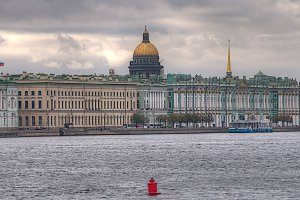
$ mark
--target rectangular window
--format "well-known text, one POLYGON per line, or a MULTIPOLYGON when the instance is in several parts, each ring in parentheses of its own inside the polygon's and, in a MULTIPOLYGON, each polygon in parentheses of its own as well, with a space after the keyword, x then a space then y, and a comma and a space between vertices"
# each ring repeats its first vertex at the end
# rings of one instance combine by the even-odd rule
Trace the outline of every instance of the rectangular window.
POLYGON ((25 96, 28 96, 28 91, 25 91, 25 96))
POLYGON ((18 95, 21 96, 22 94, 22 92, 20 91, 18 91, 18 95))
POLYGON ((22 101, 18 101, 18 108, 21 109, 22 109, 22 101))
POLYGON ((32 109, 35 109, 35 101, 32 101, 31 104, 32 109))
POLYGON ((41 109, 42 109, 42 101, 38 101, 38 108, 41 109))
POLYGON ((34 96, 35 95, 35 91, 31 91, 31 96, 34 96))
POLYGON ((25 126, 29 126, 29 117, 27 115, 25 118, 25 126))
POLYGON ((42 95, 42 91, 38 91, 38 96, 41 96, 42 95))
POLYGON ((28 109, 28 101, 25 101, 25 109, 28 109))

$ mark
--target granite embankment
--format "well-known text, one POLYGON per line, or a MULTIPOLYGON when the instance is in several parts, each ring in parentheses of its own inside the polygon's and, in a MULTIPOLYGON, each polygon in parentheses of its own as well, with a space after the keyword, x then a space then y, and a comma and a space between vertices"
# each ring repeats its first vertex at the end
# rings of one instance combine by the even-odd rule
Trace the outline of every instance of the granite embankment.
MULTIPOLYGON (((96 129, 71 129, 65 130, 61 129, 61 132, 59 129, 39 130, 29 130, 7 129, 0 129, 0 137, 33 137, 54 136, 58 136, 62 135, 66 136, 87 135, 132 135, 155 134, 191 134, 214 133, 227 133, 227 128, 215 127, 211 127, 207 128, 203 127, 204 128, 152 128, 148 129, 138 128, 139 129, 131 128, 133 129, 117 128, 108 130, 96 129)), ((300 132, 300 127, 296 126, 292 127, 274 127, 273 130, 275 132, 300 132)))

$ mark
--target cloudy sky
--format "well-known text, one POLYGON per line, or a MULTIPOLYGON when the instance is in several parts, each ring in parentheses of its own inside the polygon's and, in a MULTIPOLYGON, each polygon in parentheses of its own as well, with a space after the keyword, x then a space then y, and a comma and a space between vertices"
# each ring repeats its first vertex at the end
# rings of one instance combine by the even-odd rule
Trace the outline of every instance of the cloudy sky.
POLYGON ((168 0, 129 0, 4 0, 0 0, 0 61, 5 62, 5 67, 0 70, 5 73, 20 73, 24 71, 38 73, 98 74, 102 73, 107 74, 109 68, 114 68, 118 74, 128 74, 128 67, 134 48, 141 42, 143 29, 146 24, 150 33, 150 40, 158 49, 166 73, 178 73, 201 74, 206 77, 213 76, 225 76, 226 71, 228 38, 231 38, 231 54, 233 75, 240 76, 252 76, 260 70, 266 74, 300 79, 300 0, 168 0))

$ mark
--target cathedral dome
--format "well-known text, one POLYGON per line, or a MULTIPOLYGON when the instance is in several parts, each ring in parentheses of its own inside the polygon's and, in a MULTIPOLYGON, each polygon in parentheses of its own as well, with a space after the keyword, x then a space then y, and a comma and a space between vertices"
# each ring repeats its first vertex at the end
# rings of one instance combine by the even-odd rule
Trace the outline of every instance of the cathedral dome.
POLYGON ((153 44, 149 42, 150 43, 142 43, 144 42, 141 43, 136 47, 134 51, 133 56, 158 56, 159 54, 157 49, 153 44))
POLYGON ((145 29, 143 33, 143 39, 142 43, 139 44, 135 49, 133 54, 134 58, 136 56, 159 56, 159 54, 157 48, 150 42, 149 37, 149 31, 148 33, 146 26, 145 29))

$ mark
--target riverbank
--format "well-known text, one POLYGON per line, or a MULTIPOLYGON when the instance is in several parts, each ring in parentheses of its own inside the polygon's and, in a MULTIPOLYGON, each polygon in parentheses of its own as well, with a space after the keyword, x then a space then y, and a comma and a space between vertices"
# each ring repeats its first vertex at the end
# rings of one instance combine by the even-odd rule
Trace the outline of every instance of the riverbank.
MULTIPOLYGON (((82 130, 84 129, 70 129, 64 130, 60 133, 58 129, 38 130, 0 130, 0 137, 37 137, 60 136, 60 135, 67 136, 91 135, 139 135, 162 134, 195 134, 218 133, 227 133, 228 128, 216 127, 204 127, 200 128, 150 128, 146 129, 140 128, 135 129, 135 128, 130 129, 124 128, 118 128, 106 130, 98 129, 82 130)), ((274 127, 272 132, 300 132, 300 126, 294 127, 274 127)))

